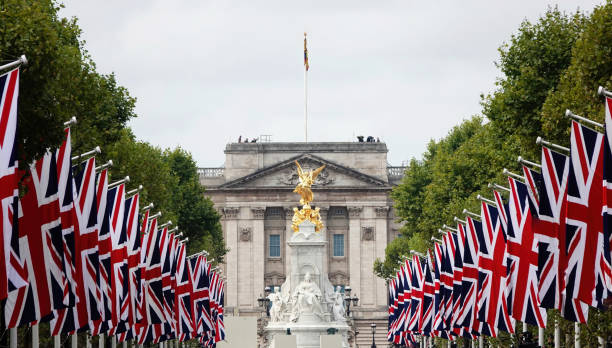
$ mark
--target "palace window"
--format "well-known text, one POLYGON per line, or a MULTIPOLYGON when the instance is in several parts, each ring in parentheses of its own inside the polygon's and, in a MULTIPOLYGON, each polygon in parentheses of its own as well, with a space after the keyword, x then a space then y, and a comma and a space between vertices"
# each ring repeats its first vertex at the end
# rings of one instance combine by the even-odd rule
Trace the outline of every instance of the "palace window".
POLYGON ((266 210, 266 216, 269 218, 280 218, 283 216, 284 212, 283 213, 283 208, 279 207, 268 207, 266 210))
POLYGON ((269 239, 269 256, 272 257, 280 257, 280 234, 270 234, 269 239))
POLYGON ((333 237, 333 256, 338 257, 343 257, 344 255, 344 234, 334 234, 333 237))

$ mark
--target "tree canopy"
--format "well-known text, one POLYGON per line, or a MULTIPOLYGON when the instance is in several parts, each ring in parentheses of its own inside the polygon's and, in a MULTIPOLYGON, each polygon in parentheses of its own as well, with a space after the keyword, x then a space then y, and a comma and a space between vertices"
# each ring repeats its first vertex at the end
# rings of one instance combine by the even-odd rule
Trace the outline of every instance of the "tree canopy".
MULTIPOLYGON (((524 21, 510 40, 499 47, 500 59, 496 64, 502 75, 496 82, 496 90, 482 98, 482 114, 468 118, 454 128, 443 139, 430 141, 421 159, 412 159, 407 167, 404 178, 391 194, 399 221, 404 223, 400 236, 387 245, 385 260, 375 260, 374 271, 381 277, 390 277, 411 249, 423 252, 432 246, 431 238, 443 224, 452 225, 454 216, 461 217, 463 208, 480 213, 478 195, 492 197, 487 184, 493 182, 504 184, 503 167, 519 173, 518 155, 539 162, 541 148, 534 142, 538 135, 555 143, 567 145, 569 141, 569 119, 563 116, 567 108, 578 114, 602 122, 604 114, 603 101, 597 94, 597 86, 612 88, 612 3, 608 1, 594 9, 591 14, 562 12, 555 8, 550 8, 535 22, 524 21)), ((597 336, 608 337, 612 334, 612 314, 591 309, 588 325, 582 325, 582 343, 596 345, 597 336)), ((560 318, 561 328, 573 341, 573 324, 560 318)), ((553 311, 549 312, 549 323, 559 316, 553 311)), ((509 338, 502 335, 499 340, 508 344, 509 338)), ((552 327, 546 333, 549 338, 552 334, 552 327)))
POLYGON ((127 175, 131 176, 130 189, 142 184, 141 203, 153 202, 156 210, 162 211, 164 221, 171 220, 191 240, 187 243, 189 252, 207 249, 216 260, 222 261, 226 251, 218 215, 209 199, 204 197, 204 189, 198 181, 197 168, 190 154, 185 149, 163 149, 137 139, 126 123, 137 116, 134 109, 136 101, 123 86, 119 85, 114 74, 102 74, 97 71, 95 63, 87 51, 76 18, 62 18, 59 14, 62 5, 54 0, 27 1, 21 0, 0 0, 0 61, 5 62, 13 61, 23 53, 27 56, 28 64, 21 68, 18 111, 17 156, 22 169, 49 149, 54 151, 61 143, 64 136, 63 123, 76 115, 78 124, 72 125, 72 145, 74 154, 80 154, 100 145, 102 152, 97 158, 99 164, 112 158, 114 165, 110 170, 111 179, 116 180, 127 175))

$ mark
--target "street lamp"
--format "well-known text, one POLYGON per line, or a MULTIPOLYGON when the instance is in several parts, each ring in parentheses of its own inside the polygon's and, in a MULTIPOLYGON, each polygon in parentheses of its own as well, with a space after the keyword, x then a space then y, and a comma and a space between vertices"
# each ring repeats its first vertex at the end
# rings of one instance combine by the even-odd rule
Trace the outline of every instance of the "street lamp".
POLYGON ((259 306, 266 309, 266 316, 269 317, 270 315, 269 308, 269 304, 270 300, 268 297, 269 294, 271 290, 270 291, 270 287, 265 287, 264 292, 265 290, 266 295, 265 296, 261 294, 260 293, 260 297, 257 299, 259 306))
POLYGON ((355 295, 352 297, 350 296, 351 290, 352 290, 350 286, 346 286, 345 289, 346 296, 344 300, 346 304, 346 313, 347 317, 349 316, 350 312, 351 301, 353 304, 353 306, 357 306, 359 298, 355 295))
POLYGON ((372 343, 371 348, 376 348, 375 340, 374 337, 376 329, 376 325, 377 324, 373 323, 369 326, 371 326, 372 338, 372 343))

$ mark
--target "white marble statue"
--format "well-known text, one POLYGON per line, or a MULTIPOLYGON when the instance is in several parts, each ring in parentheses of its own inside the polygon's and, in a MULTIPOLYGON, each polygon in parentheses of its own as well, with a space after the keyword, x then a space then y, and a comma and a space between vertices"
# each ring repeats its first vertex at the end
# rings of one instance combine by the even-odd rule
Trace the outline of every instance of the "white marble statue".
POLYGON ((334 321, 342 322, 346 321, 345 316, 344 300, 344 296, 341 292, 341 287, 337 285, 336 291, 330 294, 330 299, 329 299, 332 304, 332 310, 334 321))
POLYGON ((283 301, 280 292, 280 287, 275 287, 275 292, 268 295, 268 299, 270 300, 272 304, 270 310, 270 322, 277 322, 282 321, 282 313, 283 301))
POLYGON ((305 274, 304 279, 295 289, 292 298, 293 309, 290 320, 296 322, 302 313, 313 313, 321 317, 322 313, 321 302, 322 294, 318 286, 312 281, 310 272, 305 274))

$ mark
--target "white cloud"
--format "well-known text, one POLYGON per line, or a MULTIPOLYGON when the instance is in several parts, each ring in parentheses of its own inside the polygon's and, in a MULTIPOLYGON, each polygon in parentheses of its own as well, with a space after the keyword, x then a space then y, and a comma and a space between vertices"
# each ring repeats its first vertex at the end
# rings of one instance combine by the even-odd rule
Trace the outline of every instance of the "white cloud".
MULTIPOLYGON (((311 69, 309 73, 309 141, 348 141, 355 134, 379 136, 389 144, 389 162, 396 164, 422 153, 429 139, 442 137, 461 120, 480 111, 479 93, 491 91, 498 73, 493 63, 498 57, 497 48, 515 32, 523 18, 534 20, 547 9, 548 2, 523 0, 510 2, 464 1, 295 1, 242 2, 238 1, 120 1, 68 0, 62 15, 78 17, 88 48, 101 73, 116 72, 119 81, 138 99, 136 110, 140 117, 129 123, 138 137, 163 147, 182 146, 192 152, 199 166, 217 166, 223 164, 225 144, 241 135, 249 137, 272 133, 274 141, 303 141, 303 98, 302 31, 308 31, 311 69)), ((560 9, 572 11, 578 6, 588 11, 601 1, 581 0, 569 5, 561 4, 560 9)))

